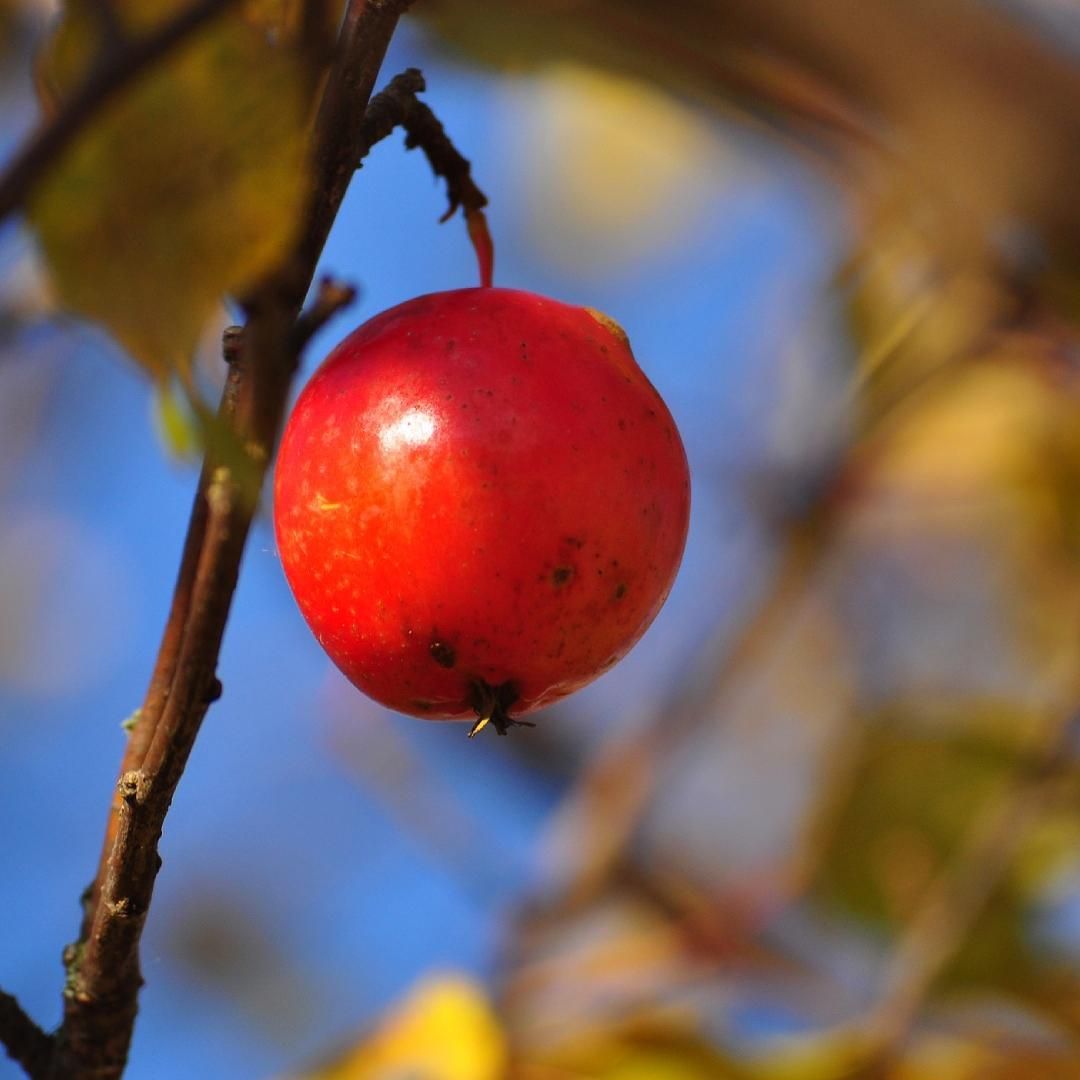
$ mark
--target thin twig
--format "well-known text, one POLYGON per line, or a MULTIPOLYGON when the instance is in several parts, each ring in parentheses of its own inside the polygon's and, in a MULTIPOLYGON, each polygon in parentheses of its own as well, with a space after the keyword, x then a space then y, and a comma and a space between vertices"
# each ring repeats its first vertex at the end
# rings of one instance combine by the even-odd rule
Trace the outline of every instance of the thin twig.
POLYGON ((406 149, 420 148, 424 153, 435 175, 445 180, 450 205, 439 221, 447 221, 460 206, 468 213, 482 210, 488 203, 487 198, 474 182, 471 172, 471 163, 457 150, 432 110, 416 97, 426 88, 423 76, 419 69, 411 68, 398 75, 372 100, 365 119, 364 131, 365 153, 399 126, 406 130, 406 149))
POLYGON ((0 222, 24 205, 38 181, 115 94, 180 45, 210 20, 236 4, 239 0, 198 0, 157 29, 134 41, 110 57, 107 64, 95 66, 82 84, 62 106, 61 110, 26 142, 0 178, 0 222))
POLYGON ((404 114, 415 102, 416 95, 426 90, 426 80, 418 68, 409 68, 392 78, 388 84, 372 98, 365 115, 362 153, 357 163, 359 167, 375 145, 391 135, 403 121, 404 114))
POLYGON ((405 128, 405 149, 412 150, 419 147, 431 166, 431 171, 446 180, 446 190, 450 203, 440 221, 447 221, 461 205, 466 212, 482 210, 487 204, 487 195, 477 187, 472 177, 472 166, 450 140, 434 112, 415 96, 424 90, 423 75, 415 68, 406 68, 401 74, 391 79, 386 88, 373 98, 364 123, 364 135, 368 150, 400 125, 405 128))
MULTIPOLYGON (((214 671, 255 505, 228 466, 209 453, 190 525, 183 564, 151 691, 161 674, 162 698, 159 717, 140 733, 135 767, 122 773, 102 872, 89 901, 84 938, 72 950, 63 1026, 52 1074, 55 1080, 113 1080, 122 1074, 141 984, 137 949, 160 861, 156 848, 166 815, 208 705, 220 690, 214 671)), ((407 0, 351 0, 344 18, 337 51, 317 116, 312 163, 313 191, 296 247, 282 267, 244 302, 249 318, 244 330, 233 427, 260 484, 275 447, 299 353, 296 321, 327 235, 342 201, 360 145, 360 127, 379 67, 407 0)))
POLYGON ((13 996, 0 991, 0 1043, 6 1050, 9 1057, 18 1063, 32 1080, 45 1077, 53 1044, 52 1038, 39 1028, 25 1012, 13 996))
POLYGON ((294 331, 294 346, 298 351, 304 348, 313 336, 336 314, 356 300, 357 290, 352 285, 336 281, 329 277, 324 277, 320 282, 314 301, 298 317, 294 331))
MULTIPOLYGON (((421 148, 436 176, 445 179, 449 202, 448 208, 439 220, 445 223, 461 206, 470 240, 476 253, 481 286, 488 287, 492 284, 494 261, 494 246, 483 209, 489 201, 472 179, 470 163, 455 147, 435 115, 416 95, 425 89, 424 77, 418 69, 410 68, 392 79, 385 89, 372 99, 365 117, 361 154, 356 163, 359 168, 363 158, 377 142, 386 137, 399 125, 406 131, 406 149, 421 148)), ((473 738, 492 718, 483 716, 468 734, 473 738)), ((494 725, 501 734, 505 734, 505 721, 494 725)))

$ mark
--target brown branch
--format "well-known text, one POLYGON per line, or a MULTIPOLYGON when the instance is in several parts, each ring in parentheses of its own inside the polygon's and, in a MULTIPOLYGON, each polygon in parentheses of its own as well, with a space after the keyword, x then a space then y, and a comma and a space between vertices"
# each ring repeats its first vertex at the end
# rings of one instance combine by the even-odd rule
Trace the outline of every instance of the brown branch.
POLYGON ((482 210, 489 202, 472 178, 470 162, 457 150, 432 110, 416 97, 425 89, 425 79, 418 69, 410 68, 393 78, 383 91, 372 99, 365 118, 364 135, 367 150, 386 137, 399 125, 406 131, 406 149, 420 148, 424 153, 435 175, 445 180, 450 205, 439 221, 447 221, 460 206, 468 213, 482 210))
POLYGON ((30 138, 16 155, 0 178, 0 222, 23 206, 38 181, 115 94, 184 42, 210 20, 236 4, 238 0, 198 0, 157 29, 119 49, 109 52, 107 64, 94 68, 57 114, 30 138))
MULTIPOLYGON (((212 449, 208 452, 189 528, 173 603, 148 695, 127 754, 107 832, 105 855, 94 890, 90 891, 81 941, 69 950, 69 976, 64 1015, 50 1074, 54 1080, 111 1080, 122 1075, 142 981, 137 950, 160 861, 156 848, 169 806, 209 704, 220 691, 215 668, 256 500, 212 449)), ((275 447, 303 339, 296 323, 327 235, 339 208, 362 145, 361 125, 377 72, 407 0, 350 0, 317 116, 312 155, 313 189, 297 245, 285 263, 245 303, 248 319, 226 397, 235 394, 235 407, 222 407, 260 485, 275 447)))
MULTIPOLYGON (((207 519, 207 497, 212 471, 211 462, 205 461, 197 486, 170 609, 150 680, 142 705, 136 712, 120 767, 120 777, 139 768, 156 730, 173 681, 185 624, 189 611, 197 566, 205 538, 207 519)), ((223 334, 222 352, 229 367, 218 413, 218 421, 228 426, 234 413, 240 385, 242 332, 240 327, 228 327, 223 334)), ((119 790, 115 796, 100 856, 98 869, 84 901, 84 923, 80 932, 80 940, 86 939, 102 882, 105 878, 122 807, 119 790)))
POLYGON ((0 1043, 6 1050, 9 1057, 18 1063, 32 1080, 45 1077, 53 1045, 53 1039, 39 1028, 25 1012, 14 997, 0 991, 0 1043))

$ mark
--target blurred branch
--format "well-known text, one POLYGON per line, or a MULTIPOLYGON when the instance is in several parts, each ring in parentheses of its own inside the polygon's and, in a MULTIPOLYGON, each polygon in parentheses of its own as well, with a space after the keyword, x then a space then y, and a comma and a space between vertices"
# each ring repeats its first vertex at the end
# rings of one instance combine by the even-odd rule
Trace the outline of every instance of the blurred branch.
POLYGON ((439 772, 431 768, 420 753, 390 725, 381 722, 356 728, 354 716, 330 731, 330 750, 366 796, 377 798, 402 835, 414 840, 436 865, 442 867, 478 905, 496 905, 513 873, 505 851, 495 844, 486 825, 464 806, 439 772))
POLYGON ((39 1028, 23 1010, 15 998, 0 990, 0 1041, 10 1058, 20 1064, 31 1080, 44 1079, 53 1045, 53 1039, 39 1028))
POLYGON ((23 206, 32 193, 33 187, 114 95, 184 42, 210 20, 236 4, 238 0, 199 0, 151 32, 121 47, 106 50, 107 62, 93 68, 83 83, 64 104, 60 111, 33 135, 16 155, 0 178, 0 222, 23 206))
POLYGON ((101 34, 105 54, 108 58, 116 54, 128 42, 127 33, 112 0, 91 0, 91 6, 101 34))
POLYGON ((1080 713, 1075 713, 1062 724, 1040 753, 1029 759, 1015 780, 1012 790, 974 822, 963 851, 933 882, 895 950, 885 972, 881 994, 864 1024, 873 1050, 871 1065, 888 1060, 905 1038, 934 983, 964 943, 973 926, 1013 862, 1021 845, 1059 794, 1060 783, 1075 764, 1075 754, 1080 731, 1080 713))
MULTIPOLYGON (((51 1067, 53 1077, 68 1080, 111 1080, 121 1075, 127 1058, 141 983, 138 946, 160 861, 157 845, 168 809, 208 706, 221 692, 214 671, 261 483, 273 454, 305 334, 297 332, 301 307, 363 143, 364 110, 391 37, 409 0, 350 0, 342 23, 337 51, 316 118, 312 160, 313 188, 296 247, 273 275, 243 302, 249 317, 240 340, 235 332, 226 338, 227 351, 235 357, 220 412, 246 452, 255 483, 253 490, 242 484, 237 471, 209 448, 192 513, 173 600, 147 697, 125 756, 98 877, 87 896, 81 940, 67 951, 68 978, 63 1021, 51 1067)), ((309 324, 341 305, 323 304, 322 316, 308 316, 309 324)))
POLYGON ((688 679, 670 702, 653 714, 644 728, 604 745, 587 767, 559 812, 557 829, 575 837, 575 866, 570 868, 561 884, 559 901, 572 906, 595 894, 621 862, 632 835, 648 805, 665 765, 676 749, 715 714, 711 706, 741 678, 747 674, 782 627, 805 590, 827 547, 833 531, 833 510, 826 498, 805 517, 790 528, 767 586, 729 640, 708 645, 698 666, 702 677, 688 679))

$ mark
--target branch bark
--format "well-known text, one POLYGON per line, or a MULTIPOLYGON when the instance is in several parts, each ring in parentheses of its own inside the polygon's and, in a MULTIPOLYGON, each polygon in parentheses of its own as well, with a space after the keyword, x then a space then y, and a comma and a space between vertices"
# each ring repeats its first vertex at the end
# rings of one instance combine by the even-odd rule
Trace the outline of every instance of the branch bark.
MULTIPOLYGON (((256 502, 228 465, 211 451, 205 462, 190 522, 172 605, 148 692, 125 757, 97 878, 87 895, 81 938, 66 954, 68 974, 63 1021, 51 1060, 51 1080, 113 1080, 123 1074, 142 982, 137 949, 160 863, 157 849, 165 818, 207 708, 220 691, 215 668, 256 502)), ((272 457, 305 334, 296 332, 301 309, 326 239, 364 145, 363 119, 380 65, 407 0, 350 0, 315 123, 312 160, 313 186, 299 242, 285 263, 243 302, 248 318, 221 409, 248 455, 259 486, 272 457)), ((299 325, 317 321, 319 313, 299 325)))
POLYGON ((53 1046, 53 1039, 40 1029, 25 1012, 13 996, 0 991, 0 1041, 10 1058, 20 1064, 28 1076, 35 1080, 45 1075, 53 1046))

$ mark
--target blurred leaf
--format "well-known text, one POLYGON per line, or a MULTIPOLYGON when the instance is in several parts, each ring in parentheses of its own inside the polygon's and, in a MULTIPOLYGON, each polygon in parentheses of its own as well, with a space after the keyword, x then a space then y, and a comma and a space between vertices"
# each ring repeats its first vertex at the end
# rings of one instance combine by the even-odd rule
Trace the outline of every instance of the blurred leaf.
POLYGON ((531 1061, 558 1046, 587 1042, 595 1032, 619 1026, 630 1016, 640 1018, 644 1012, 664 1009, 673 996, 700 975, 680 926, 664 913, 655 902, 630 888, 609 891, 594 903, 555 913, 554 917, 525 918, 517 930, 515 966, 502 995, 503 1011, 516 1048, 524 1051, 531 1061))
POLYGON ((874 1041, 858 1028, 840 1029, 804 1038, 777 1040, 775 1046, 741 1062, 739 1076, 745 1080, 855 1080, 861 1078, 880 1080, 1034 1080, 1074 1080, 1078 1074, 1076 1054, 1048 1039, 1022 1038, 981 1028, 974 1033, 938 1029, 917 1033, 885 1061, 867 1065, 876 1058, 874 1041))
POLYGON ((155 426, 160 439, 168 453, 178 460, 189 461, 196 460, 202 446, 202 438, 198 425, 185 396, 176 383, 160 384, 153 398, 153 411, 155 426))
POLYGON ((970 258, 958 268, 949 259, 947 227, 932 227, 922 220, 931 212, 917 191, 879 205, 860 237, 858 249, 842 275, 849 282, 848 311, 851 334, 861 347, 855 377, 859 392, 859 418, 870 429, 882 413, 947 365, 968 359, 994 323, 1008 314, 1012 302, 1005 289, 996 281, 994 268, 987 262, 970 258))
POLYGON ((691 1029, 680 1030, 678 1023, 666 1030, 651 1024, 643 1026, 631 1025, 598 1031, 576 1043, 526 1061, 517 1061, 511 1075, 517 1080, 561 1080, 568 1077, 587 1077, 591 1080, 736 1080, 746 1075, 732 1061, 708 1045, 691 1029))
POLYGON ((1007 1080, 1026 1080, 1037 1077, 1041 1080, 1075 1080, 1080 1073, 1076 1054, 1064 1049, 1054 1049, 1038 1045, 1010 1045, 1004 1040, 976 1039, 947 1034, 931 1034, 917 1038, 888 1073, 889 1080, 1007 1080))
POLYGON ((1020 221, 1043 231, 1043 239, 1072 259, 1080 229, 1080 215, 1063 177, 1078 173, 1080 120, 1069 104, 1080 81, 1072 56, 990 5, 965 2, 898 4, 893 0, 750 0, 674 5, 648 0, 579 0, 572 4, 553 4, 548 0, 511 0, 494 6, 479 0, 430 0, 418 11, 450 45, 474 59, 506 70, 571 58, 648 76, 681 93, 740 109, 744 117, 767 115, 777 126, 798 132, 804 140, 860 160, 846 175, 871 198, 892 189, 881 181, 883 171, 915 177, 956 233, 983 250, 1000 242, 1003 225, 1020 221))
POLYGON ((1017 1040, 966 1037, 945 1033, 928 1033, 913 1041, 898 1061, 887 1071, 887 1080, 1030 1080, 1074 1080, 1080 1073, 1076 1053, 1066 1048, 1054 1048, 1043 1045, 1025 1045, 1017 1040))
POLYGON ((865 1060, 869 1045, 867 1038, 857 1029, 840 1028, 798 1038, 779 1038, 765 1044, 759 1052, 745 1059, 744 1075, 747 1080, 845 1080, 859 1076, 859 1067, 865 1060))
POLYGON ((483 988, 465 976, 447 974, 424 979, 381 1022, 374 1033, 337 1061, 301 1076, 296 1080, 387 1080, 398 1077, 414 1080, 503 1080, 506 1066, 506 1049, 503 1035, 483 988))
MULTIPOLYGON (((1075 631, 1080 613, 1080 415, 1074 382, 1063 367, 1063 345, 1050 334, 1008 334, 904 401, 866 437, 854 468, 856 494, 847 508, 839 544, 841 597, 865 673, 864 690, 870 701, 904 699, 940 713, 935 699, 973 698, 1013 700, 1023 715, 1058 713, 1072 705, 1080 679, 1075 631)), ((963 724, 964 715, 953 710, 952 719, 963 724)))
MULTIPOLYGON (((279 47, 240 14, 221 17, 114 100, 76 141, 35 193, 29 211, 63 305, 105 325, 138 362, 160 378, 171 370, 186 371, 200 331, 224 293, 243 291, 280 259, 293 238, 306 185, 304 162, 308 86, 297 54, 279 47)), ((60 109, 66 95, 101 52, 88 2, 72 2, 40 66, 47 99, 60 109)), ((128 0, 119 6, 128 31, 143 32, 179 5, 175 2, 138 3, 128 0)))
POLYGON ((569 63, 559 63, 527 82, 524 93, 512 96, 511 130, 521 149, 513 156, 521 162, 519 182, 529 208, 531 239, 540 251, 575 273, 619 270, 630 259, 684 243, 710 194, 733 170, 734 155, 726 151, 703 114, 644 80, 628 78, 569 63))
MULTIPOLYGON (((848 797, 835 820, 816 876, 815 896, 829 907, 899 934, 919 907, 930 885, 962 847, 974 823, 1009 792, 1016 781, 1022 752, 1007 740, 966 731, 949 733, 898 726, 895 718, 878 718, 870 723, 848 797)), ((1015 989, 1038 986, 1046 973, 1026 923, 1036 897, 1080 845, 1080 818, 1067 808, 1037 824, 1027 836, 1008 875, 992 897, 947 974, 946 982, 1003 986, 1015 989)), ((1029 728, 1029 719, 1013 714, 1016 727, 1029 728)))

